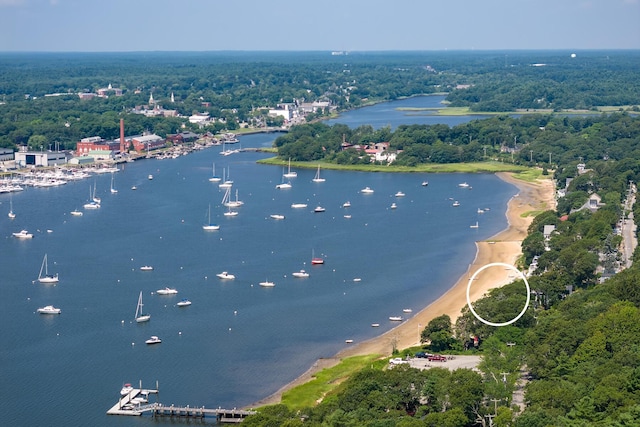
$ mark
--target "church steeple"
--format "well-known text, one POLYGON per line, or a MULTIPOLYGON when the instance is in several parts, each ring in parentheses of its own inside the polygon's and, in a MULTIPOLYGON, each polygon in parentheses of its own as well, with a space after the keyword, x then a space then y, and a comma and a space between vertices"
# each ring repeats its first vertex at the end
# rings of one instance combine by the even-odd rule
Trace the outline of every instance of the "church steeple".
POLYGON ((172 91, 171 96, 171 103, 175 103, 174 93, 172 91))
POLYGON ((150 97, 148 102, 150 105, 155 103, 154 98, 153 100, 153 95, 151 92, 150 97))

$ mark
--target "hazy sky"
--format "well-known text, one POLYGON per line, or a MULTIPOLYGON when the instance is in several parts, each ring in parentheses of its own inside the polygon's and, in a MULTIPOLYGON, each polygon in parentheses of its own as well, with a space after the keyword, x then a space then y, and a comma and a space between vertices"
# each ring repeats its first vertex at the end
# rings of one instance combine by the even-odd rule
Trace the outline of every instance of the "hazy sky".
POLYGON ((640 0, 286 0, 0 0, 0 51, 139 51, 162 50, 172 51, 195 50, 386 50, 555 49, 640 49, 640 0))

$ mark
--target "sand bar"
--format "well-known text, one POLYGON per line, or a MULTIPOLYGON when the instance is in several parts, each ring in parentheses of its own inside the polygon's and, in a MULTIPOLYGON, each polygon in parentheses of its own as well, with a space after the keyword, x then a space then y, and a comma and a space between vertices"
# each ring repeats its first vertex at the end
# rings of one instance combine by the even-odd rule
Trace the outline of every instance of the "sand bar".
MULTIPOLYGON (((489 263, 499 262, 513 265, 521 253, 521 242, 527 235, 527 230, 534 217, 525 214, 532 211, 541 211, 555 209, 555 192, 553 182, 549 179, 541 180, 531 183, 515 179, 511 173, 496 173, 498 177, 516 186, 520 192, 509 201, 506 214, 508 222, 508 228, 484 241, 476 242, 477 251, 476 258, 467 271, 455 284, 452 288, 434 302, 395 328, 375 338, 352 345, 340 352, 333 358, 320 359, 305 373, 270 396, 256 403, 252 407, 279 403, 283 392, 311 380, 316 372, 335 365, 343 358, 359 355, 378 354, 385 356, 391 355, 393 348, 402 349, 419 345, 420 333, 430 320, 443 314, 449 315, 454 324, 466 302, 466 290, 469 278, 476 270, 489 263)), ((492 288, 501 285, 507 279, 505 271, 498 268, 490 268, 477 278, 472 285, 470 295, 473 302, 492 288)))

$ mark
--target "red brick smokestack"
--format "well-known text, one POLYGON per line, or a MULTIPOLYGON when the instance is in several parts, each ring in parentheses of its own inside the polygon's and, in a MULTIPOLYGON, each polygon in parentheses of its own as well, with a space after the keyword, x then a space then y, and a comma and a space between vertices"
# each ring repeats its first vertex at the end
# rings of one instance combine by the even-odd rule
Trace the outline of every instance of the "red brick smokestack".
POLYGON ((126 151, 125 148, 125 142, 124 123, 124 119, 121 118, 120 121, 120 152, 123 153, 126 151))

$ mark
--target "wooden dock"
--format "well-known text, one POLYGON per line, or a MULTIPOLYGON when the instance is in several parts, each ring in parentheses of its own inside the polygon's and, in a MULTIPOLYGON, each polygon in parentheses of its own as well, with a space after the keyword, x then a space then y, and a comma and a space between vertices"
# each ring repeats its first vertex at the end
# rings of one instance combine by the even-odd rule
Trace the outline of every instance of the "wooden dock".
POLYGON ((255 413, 255 411, 242 410, 236 409, 210 408, 190 406, 177 406, 173 405, 167 406, 160 403, 148 403, 147 397, 151 394, 157 394, 159 390, 137 389, 132 389, 129 393, 121 397, 115 405, 107 411, 107 415, 115 415, 138 416, 148 413, 155 417, 169 417, 198 418, 215 417, 219 423, 239 423, 246 417, 255 413))

